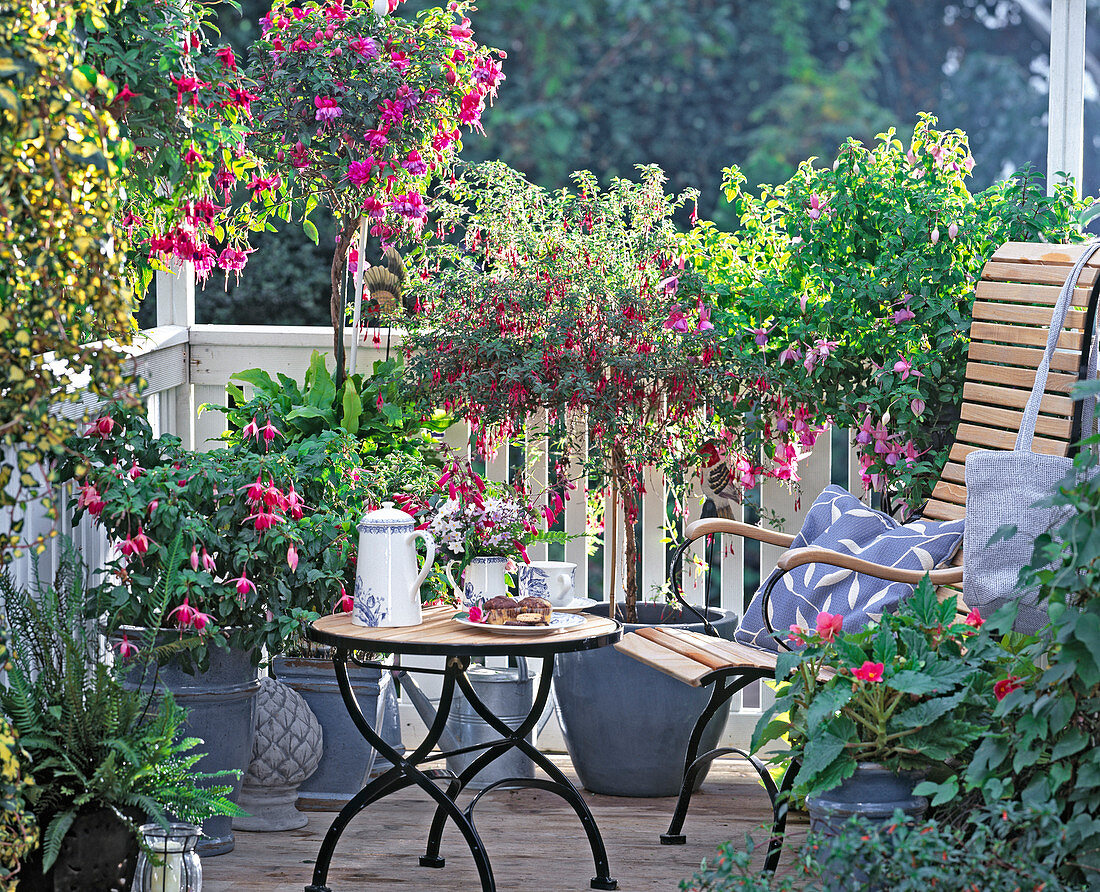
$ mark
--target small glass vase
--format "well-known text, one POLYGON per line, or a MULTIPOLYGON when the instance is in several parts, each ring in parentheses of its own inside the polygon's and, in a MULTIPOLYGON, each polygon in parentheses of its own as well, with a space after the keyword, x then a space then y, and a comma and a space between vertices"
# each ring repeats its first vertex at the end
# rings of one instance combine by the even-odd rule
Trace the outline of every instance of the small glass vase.
POLYGON ((140 826, 144 844, 138 858, 133 888, 133 892, 202 892, 202 869, 200 859, 195 849, 200 833, 200 827, 185 823, 170 823, 167 828, 155 823, 140 826))

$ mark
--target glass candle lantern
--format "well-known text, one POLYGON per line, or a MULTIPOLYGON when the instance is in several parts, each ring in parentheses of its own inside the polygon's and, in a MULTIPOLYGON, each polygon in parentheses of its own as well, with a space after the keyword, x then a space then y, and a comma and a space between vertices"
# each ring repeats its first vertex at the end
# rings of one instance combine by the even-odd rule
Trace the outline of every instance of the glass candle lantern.
POLYGON ((137 862, 133 892, 202 892, 202 870, 199 857, 195 849, 200 833, 198 826, 184 823, 170 823, 167 828, 155 823, 142 825, 143 846, 137 862))

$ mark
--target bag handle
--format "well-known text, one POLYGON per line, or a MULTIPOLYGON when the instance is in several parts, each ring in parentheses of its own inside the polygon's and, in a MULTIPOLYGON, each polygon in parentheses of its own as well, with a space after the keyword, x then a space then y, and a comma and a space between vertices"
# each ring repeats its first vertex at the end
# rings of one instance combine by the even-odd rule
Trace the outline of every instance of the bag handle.
MULTIPOLYGON (((1098 275, 1091 289, 1083 329, 1084 339, 1082 345, 1078 369, 1078 381, 1082 382, 1096 379, 1100 357, 1100 342, 1096 337, 1096 320, 1098 305, 1100 301, 1100 275, 1098 275)), ((1081 438, 1100 432, 1100 418, 1096 414, 1097 397, 1075 400, 1070 436, 1070 446, 1067 457, 1072 458, 1079 452, 1081 438)))
POLYGON ((1094 241, 1087 244, 1067 277, 1053 311, 1047 345, 1037 371, 1031 394, 1024 410, 1021 426, 1016 439, 1014 451, 1030 451, 1038 416, 1039 406, 1043 398, 1050 366, 1056 346, 1063 329, 1067 312, 1080 274, 1087 262, 1100 247, 1100 241, 1094 241))

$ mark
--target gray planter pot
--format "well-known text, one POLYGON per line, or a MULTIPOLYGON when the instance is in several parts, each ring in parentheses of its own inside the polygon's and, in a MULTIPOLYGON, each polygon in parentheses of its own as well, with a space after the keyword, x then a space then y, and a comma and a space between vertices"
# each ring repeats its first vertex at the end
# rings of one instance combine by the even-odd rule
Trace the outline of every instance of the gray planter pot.
MULTIPOLYGON (((592 792, 613 795, 646 797, 678 795, 683 778, 684 761, 691 730, 709 701, 710 688, 693 688, 616 651, 612 646, 592 651, 558 655, 554 671, 554 685, 565 744, 582 785, 592 792)), ((624 633, 654 624, 703 632, 703 624, 683 621, 680 612, 667 605, 638 603, 639 624, 625 624, 624 633)), ((711 721, 703 737, 700 753, 716 747, 728 716, 728 703, 711 721)), ((733 612, 710 607, 708 617, 723 637, 731 638, 738 619, 733 612)), ((607 603, 591 606, 586 612, 607 616, 607 603)))
MULTIPOLYGON (((171 691, 176 702, 189 711, 183 734, 204 740, 197 751, 205 753, 195 769, 208 772, 231 770, 240 772, 238 779, 232 782, 232 800, 237 801, 243 777, 251 761, 258 689, 258 671, 252 664, 248 653, 241 650, 209 647, 210 668, 199 675, 186 674, 173 661, 160 668, 156 675, 157 688, 171 691)), ((196 849, 202 857, 224 854, 234 849, 232 816, 217 816, 202 822, 204 835, 196 849)), ((131 676, 131 683, 147 686, 153 683, 154 669, 147 667, 144 677, 131 676)), ((230 783, 230 779, 220 779, 218 783, 230 783)))
POLYGON ((817 795, 807 797, 806 804, 810 817, 811 832, 834 837, 853 814, 874 821, 884 823, 892 819, 895 809, 900 809, 908 816, 917 819, 923 816, 929 806, 927 797, 913 795, 913 790, 925 773, 918 771, 893 772, 876 763, 859 763, 854 774, 833 789, 817 795))
MULTIPOLYGON (((300 784, 298 791, 298 808, 325 810, 339 809, 364 786, 372 749, 354 725, 341 696, 331 660, 279 656, 272 661, 272 674, 303 697, 321 725, 323 741, 322 755, 316 771, 300 784)), ((349 665, 348 670, 352 686, 360 706, 370 722, 375 726, 382 676, 382 669, 349 665)), ((397 696, 392 683, 387 679, 382 696, 382 738, 403 754, 397 696)), ((377 757, 371 773, 375 775, 390 767, 388 760, 377 757)))

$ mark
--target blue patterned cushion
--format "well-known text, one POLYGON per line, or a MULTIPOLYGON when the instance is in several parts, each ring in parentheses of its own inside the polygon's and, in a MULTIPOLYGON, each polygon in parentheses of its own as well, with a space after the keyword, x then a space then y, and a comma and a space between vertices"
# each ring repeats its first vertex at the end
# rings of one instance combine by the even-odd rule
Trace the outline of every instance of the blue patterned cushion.
MULTIPOLYGON (((905 569, 930 570, 950 560, 962 542, 963 520, 943 522, 917 520, 904 526, 882 512, 869 508, 840 486, 828 486, 815 501, 791 547, 819 546, 888 566, 905 569)), ((914 586, 887 581, 824 564, 808 564, 786 574, 773 589, 769 604, 772 624, 778 632, 786 632, 792 624, 814 629, 818 612, 844 615, 844 630, 855 631, 885 613, 894 611, 902 599, 912 594, 914 586)), ((780 572, 777 567, 758 589, 735 635, 736 641, 775 651, 779 648, 764 626, 760 603, 768 582, 780 572)))

